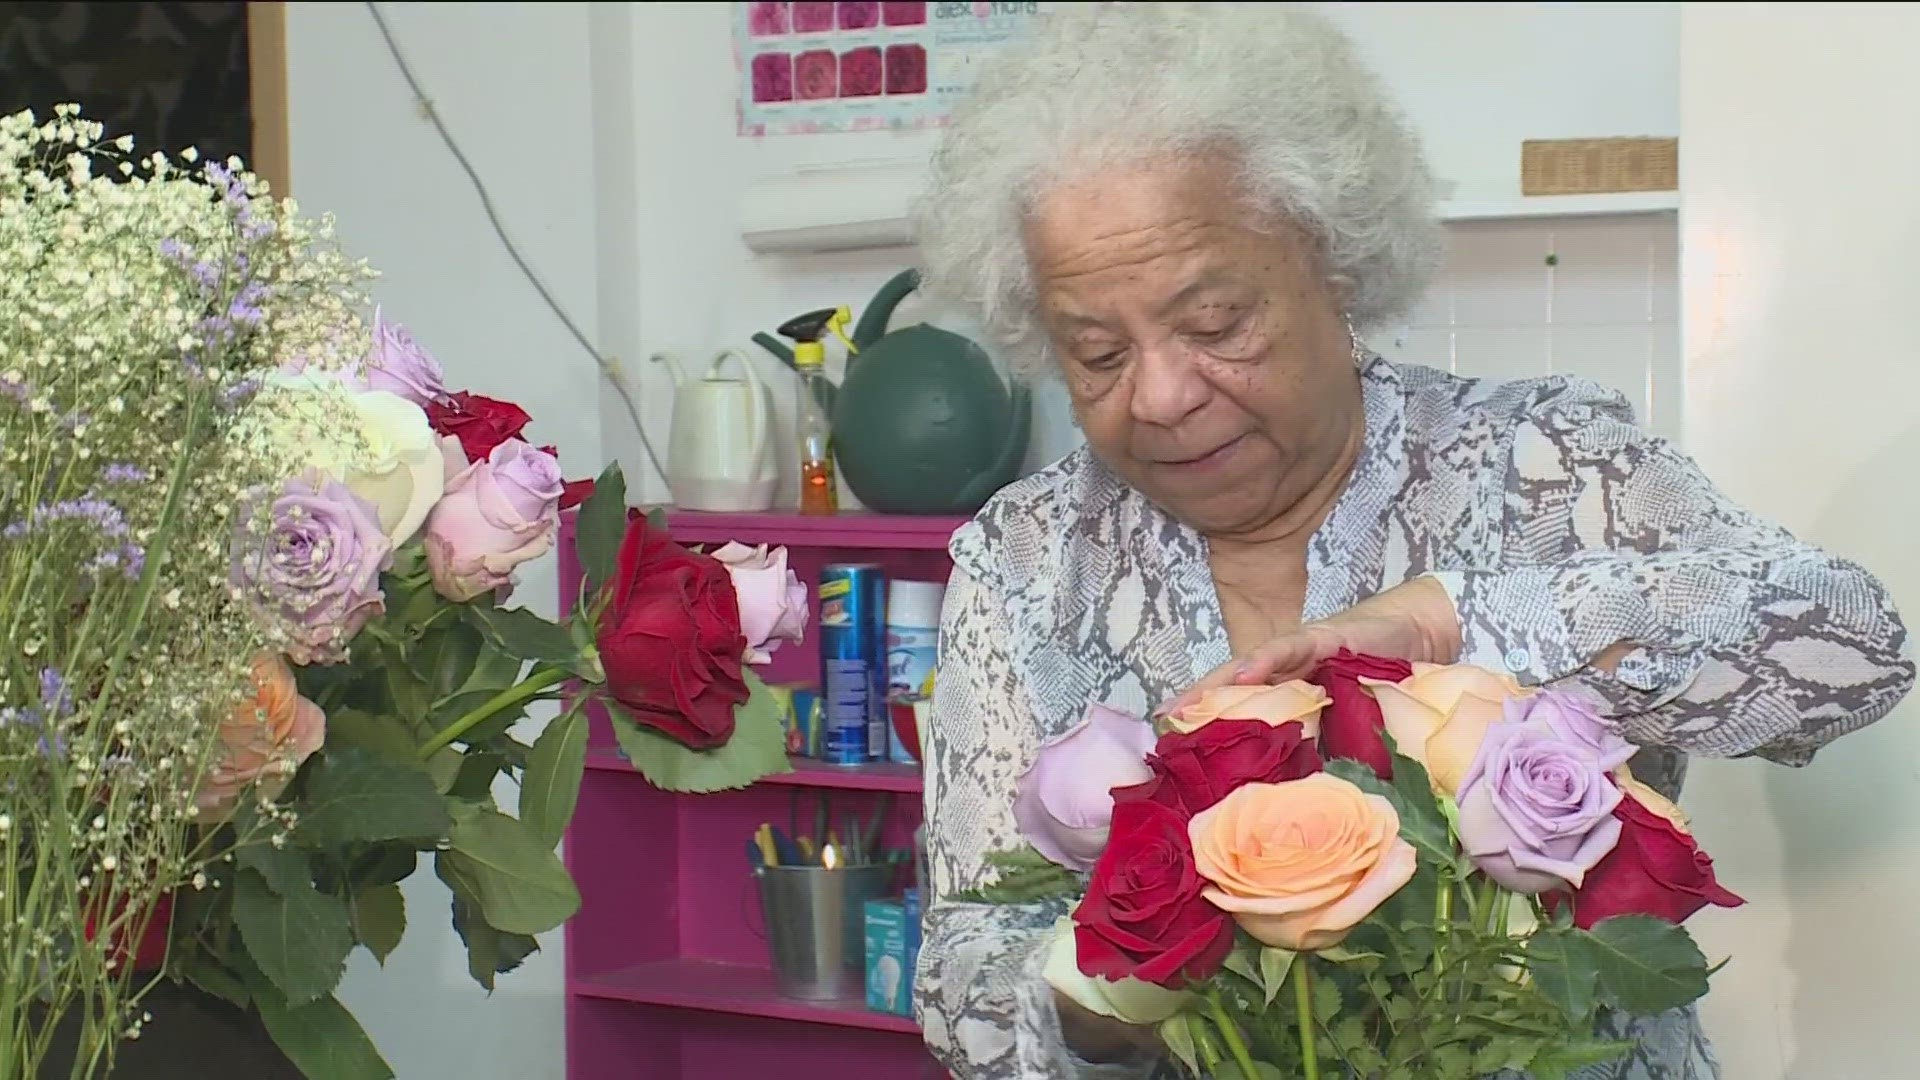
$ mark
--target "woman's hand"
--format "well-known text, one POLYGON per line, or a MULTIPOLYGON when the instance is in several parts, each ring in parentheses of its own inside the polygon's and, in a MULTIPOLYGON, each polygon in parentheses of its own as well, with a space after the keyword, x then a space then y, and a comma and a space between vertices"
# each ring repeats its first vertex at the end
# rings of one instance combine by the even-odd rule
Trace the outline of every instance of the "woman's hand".
POLYGON ((1432 577, 1419 577, 1382 592, 1331 618, 1306 624, 1277 637, 1209 674, 1194 686, 1161 707, 1162 714, 1179 710, 1208 689, 1229 685, 1273 684, 1307 676, 1323 661, 1344 648, 1354 653, 1444 664, 1456 661, 1461 643, 1458 617, 1446 590, 1432 577))

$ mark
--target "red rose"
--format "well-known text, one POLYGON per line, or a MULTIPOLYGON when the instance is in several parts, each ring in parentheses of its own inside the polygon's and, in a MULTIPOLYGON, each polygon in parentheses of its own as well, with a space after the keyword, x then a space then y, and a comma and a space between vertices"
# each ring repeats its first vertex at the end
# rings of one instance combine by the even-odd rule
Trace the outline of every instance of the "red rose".
MULTIPOLYGON (((1630 793, 1613 811, 1624 827, 1615 847, 1587 873, 1582 886, 1572 897, 1575 925, 1588 930, 1605 919, 1628 915, 1649 915, 1677 925, 1708 904, 1729 908, 1743 905, 1745 901, 1717 883, 1711 859, 1673 818, 1649 808, 1630 793)), ((1552 906, 1557 907, 1561 897, 1554 896, 1552 906)))
POLYGON ((1133 977, 1173 989, 1209 978, 1218 971, 1234 945, 1234 922, 1200 894, 1207 883, 1197 872, 1187 830, 1187 818, 1179 812, 1151 801, 1134 801, 1115 805, 1108 845, 1094 867, 1086 895, 1074 913, 1077 964, 1085 974, 1110 979, 1133 977))
POLYGON ((1379 702, 1360 681, 1361 677, 1396 683, 1411 677, 1411 664, 1403 659, 1363 656, 1344 649, 1324 661, 1306 680, 1324 689, 1330 699, 1320 716, 1320 752, 1326 760, 1352 759, 1362 762, 1382 779, 1392 779, 1391 758, 1382 735, 1385 727, 1379 702))
MULTIPOLYGON (((167 952, 174 899, 170 892, 158 898, 147 925, 132 951, 133 972, 140 973, 156 971, 163 967, 167 952)), ((129 957, 124 929, 117 934, 110 954, 116 961, 125 962, 129 957)), ((84 932, 86 940, 94 940, 98 924, 95 914, 90 911, 85 921, 84 932)), ((124 913, 125 905, 123 901, 120 910, 124 913)))
POLYGON ((618 557, 607 606, 595 633, 609 693, 641 725, 651 727, 695 750, 725 745, 734 730, 734 708, 749 698, 742 674, 742 658, 746 645, 730 574, 719 561, 671 542, 663 532, 652 531, 644 516, 630 519, 618 557))
POLYGON ((432 429, 439 434, 457 437, 469 462, 485 461, 495 447, 511 438, 516 438, 532 418, 516 404, 462 392, 451 394, 448 402, 429 402, 425 409, 432 429))
POLYGON ((1274 726, 1257 719, 1218 719, 1188 734, 1172 733, 1161 736, 1147 762, 1155 775, 1150 781, 1113 791, 1116 802, 1149 800, 1178 811, 1189 818, 1215 805, 1235 788, 1247 783, 1281 783, 1321 771, 1323 762, 1299 721, 1274 726))

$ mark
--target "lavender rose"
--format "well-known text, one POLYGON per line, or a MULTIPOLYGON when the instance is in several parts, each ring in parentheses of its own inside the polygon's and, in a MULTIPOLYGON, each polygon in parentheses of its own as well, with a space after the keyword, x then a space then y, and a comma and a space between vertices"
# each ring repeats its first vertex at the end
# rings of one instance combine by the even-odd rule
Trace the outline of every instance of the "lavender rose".
POLYGON ((1480 869, 1506 888, 1528 894, 1579 888, 1587 872, 1618 843, 1622 825, 1612 812, 1623 796, 1608 774, 1630 758, 1633 749, 1624 745, 1607 754, 1560 736, 1546 719, 1492 723, 1458 791, 1462 847, 1480 869))
POLYGON ((1531 697, 1508 699, 1505 704, 1505 720, 1516 723, 1523 722, 1543 725, 1563 742, 1584 748, 1601 758, 1612 758, 1624 751, 1631 757, 1632 747, 1601 714, 1592 698, 1576 691, 1554 689, 1531 697))
POLYGON ((364 380, 368 389, 393 393, 423 408, 430 402, 445 402, 448 397, 440 364, 399 324, 386 322, 376 310, 371 347, 364 361, 364 380))
POLYGON ((427 517, 424 540, 426 559, 437 592, 454 602, 464 602, 489 591, 510 589, 514 568, 549 551, 558 524, 557 505, 565 485, 559 464, 552 455, 515 439, 497 445, 486 460, 469 465, 448 483, 445 493, 427 517))
POLYGON ((1080 723, 1044 745, 1017 785, 1013 814, 1023 836, 1045 857, 1076 872, 1090 870, 1106 846, 1113 810, 1113 789, 1145 782, 1153 776, 1145 760, 1157 741, 1151 725, 1137 718, 1098 704, 1092 705, 1080 723))
POLYGON ((283 650, 295 664, 330 663, 343 659, 347 643, 372 618, 385 610, 378 576, 391 563, 391 545, 381 529, 374 507, 337 480, 312 471, 287 483, 268 509, 264 529, 257 530, 245 519, 235 544, 231 581, 284 636, 283 650))

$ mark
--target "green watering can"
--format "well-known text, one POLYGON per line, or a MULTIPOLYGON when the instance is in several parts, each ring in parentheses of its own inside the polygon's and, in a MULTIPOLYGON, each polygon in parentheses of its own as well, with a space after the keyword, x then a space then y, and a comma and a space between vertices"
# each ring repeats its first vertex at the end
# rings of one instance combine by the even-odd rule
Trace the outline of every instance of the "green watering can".
MULTIPOLYGON (((1004 383, 981 347, 964 337, 923 323, 890 332, 886 328, 898 304, 920 284, 918 270, 907 270, 890 279, 874 296, 852 332, 844 380, 836 391, 822 380, 816 384, 829 391, 820 402, 830 417, 834 455, 840 472, 863 506, 886 514, 969 515, 1016 476, 1029 443, 1032 398, 1026 385, 1004 383)), ((780 333, 797 341, 818 341, 834 321, 834 309, 802 315, 781 326, 780 333)), ((792 367, 795 352, 769 334, 757 333, 752 340, 792 367)))

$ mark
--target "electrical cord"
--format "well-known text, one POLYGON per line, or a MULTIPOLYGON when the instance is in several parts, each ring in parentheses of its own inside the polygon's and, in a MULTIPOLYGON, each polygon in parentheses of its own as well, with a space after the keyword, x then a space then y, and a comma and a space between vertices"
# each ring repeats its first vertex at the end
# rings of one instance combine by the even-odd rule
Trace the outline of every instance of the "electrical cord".
POLYGON ((666 474, 645 431, 636 402, 619 367, 597 349, 551 293, 511 239, 487 189, 475 168, 446 125, 413 71, 377 3, 367 0, 365 4, 401 73, 415 97, 417 109, 435 128, 444 144, 470 180, 496 236, 518 268, 548 307, 580 346, 594 361, 599 371, 616 389, 633 424, 650 465, 664 482, 666 474))

